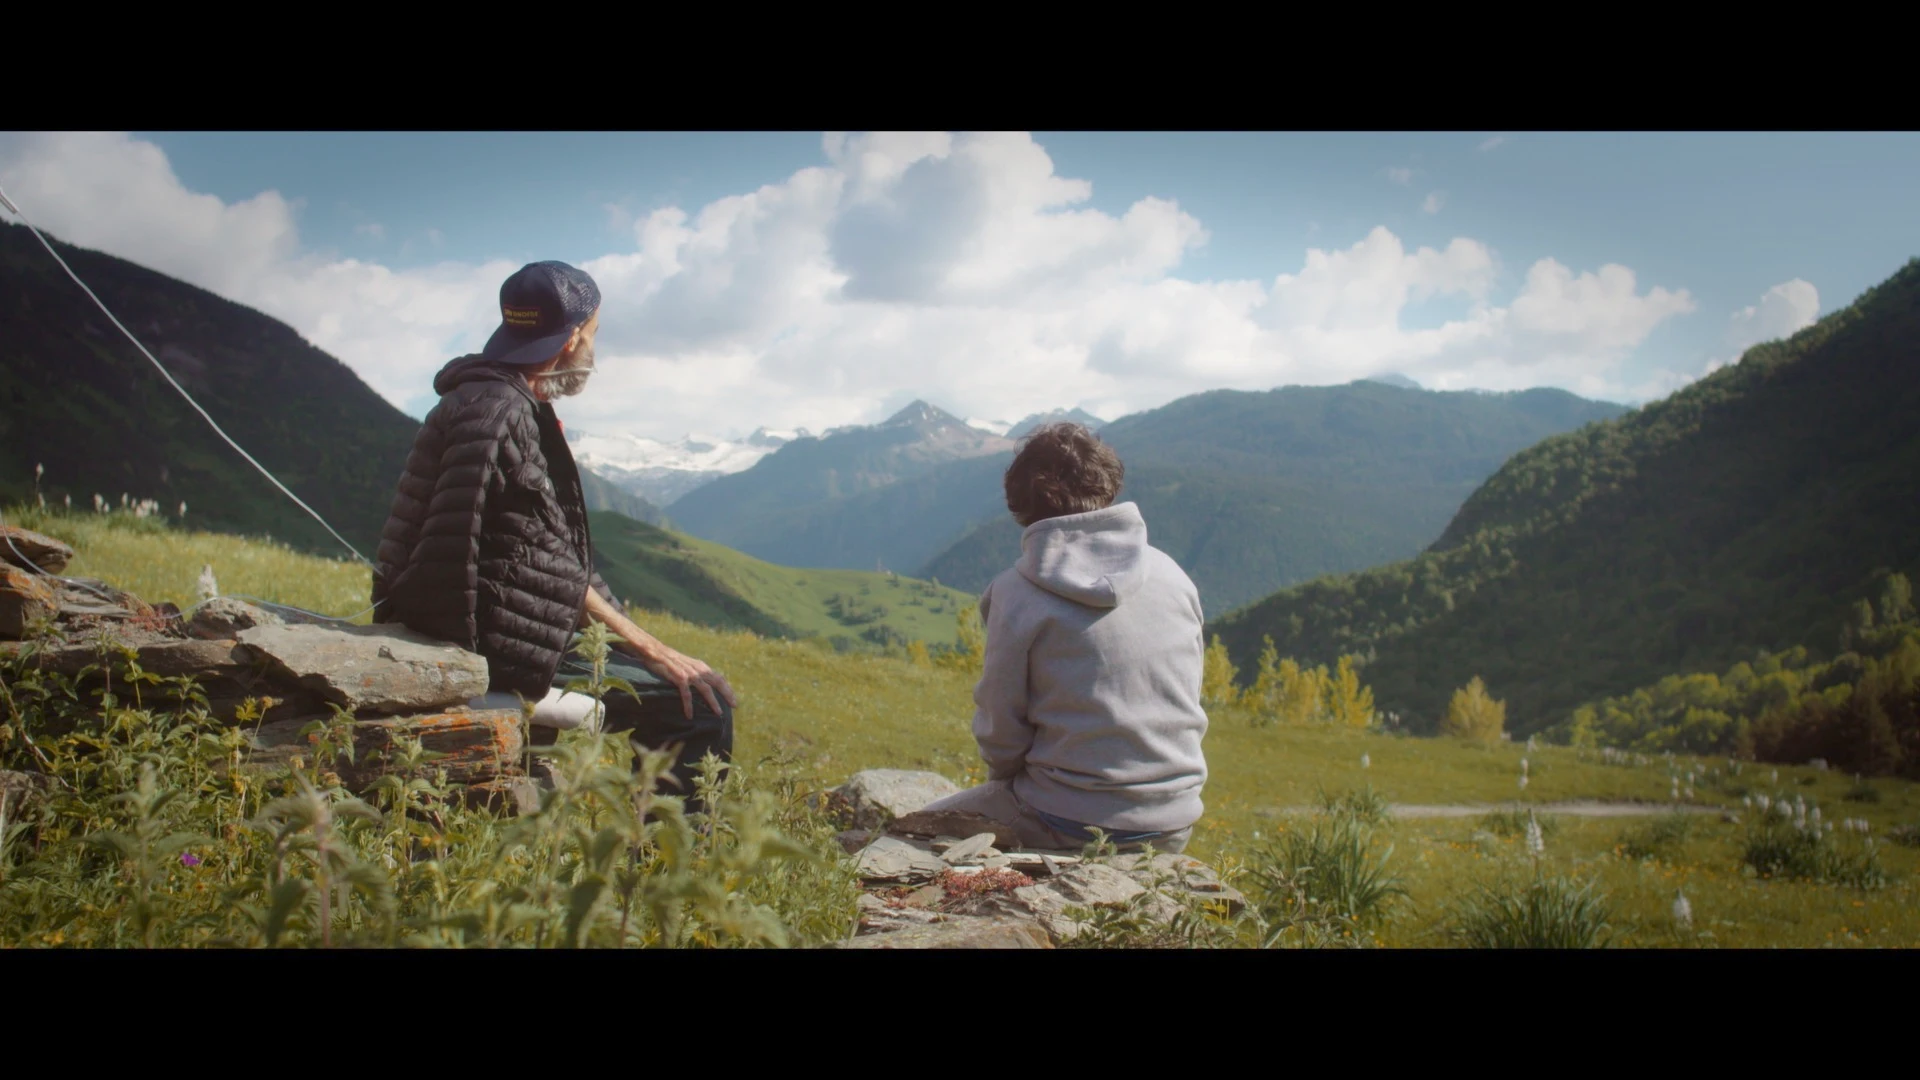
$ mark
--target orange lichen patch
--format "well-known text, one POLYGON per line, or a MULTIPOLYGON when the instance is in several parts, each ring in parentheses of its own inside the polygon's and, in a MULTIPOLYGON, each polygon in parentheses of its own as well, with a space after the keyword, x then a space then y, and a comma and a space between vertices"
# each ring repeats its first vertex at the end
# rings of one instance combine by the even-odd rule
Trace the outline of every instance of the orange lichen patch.
POLYGON ((394 748, 397 735, 417 739, 425 750, 441 755, 429 764, 429 769, 445 769, 450 780, 466 782, 517 774, 524 749, 520 714, 515 710, 458 711, 421 716, 365 720, 355 723, 356 759, 370 762, 394 748))

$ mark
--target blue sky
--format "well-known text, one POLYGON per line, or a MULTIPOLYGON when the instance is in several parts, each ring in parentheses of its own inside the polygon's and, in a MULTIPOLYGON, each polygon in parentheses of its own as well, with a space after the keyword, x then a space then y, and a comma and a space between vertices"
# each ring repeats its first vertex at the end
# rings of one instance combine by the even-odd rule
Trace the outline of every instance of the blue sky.
POLYGON ((1376 362, 1438 386, 1549 384, 1626 402, 1659 395, 1738 355, 1739 348, 1843 305, 1920 253, 1920 136, 1897 133, 1033 133, 1031 138, 857 137, 836 161, 819 133, 140 133, 117 136, 0 137, 0 182, 55 234, 175 273, 285 319, 416 416, 432 404, 424 385, 438 361, 484 337, 500 269, 550 257, 595 267, 609 295, 604 353, 634 358, 631 372, 571 406, 592 424, 655 435, 870 421, 914 396, 989 419, 1073 404, 1113 414, 1209 387, 1344 381, 1376 362), (885 279, 925 281, 884 302, 847 303, 841 282, 885 279), (88 166, 87 192, 51 179, 88 166), (701 223, 710 203, 758 195, 701 223), (1309 249, 1348 256, 1311 271, 1309 249), (858 190, 892 209, 861 216, 858 190), (1609 263, 1631 270, 1631 286, 1601 273, 1609 263), (1298 278, 1282 304, 1276 277, 1298 278))

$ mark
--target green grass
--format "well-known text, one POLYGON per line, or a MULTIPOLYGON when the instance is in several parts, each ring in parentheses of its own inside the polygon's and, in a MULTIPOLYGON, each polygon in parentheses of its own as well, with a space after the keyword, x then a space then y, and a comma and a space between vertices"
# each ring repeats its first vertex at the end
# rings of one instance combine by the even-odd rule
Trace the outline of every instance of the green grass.
MULTIPOLYGON (((886 625, 906 640, 920 640, 933 648, 956 643, 958 613, 977 599, 956 590, 870 571, 796 569, 768 564, 707 541, 661 530, 617 514, 595 513, 592 520, 605 577, 618 596, 641 600, 638 606, 724 629, 753 629, 766 636, 845 638, 857 647, 877 645, 859 636, 871 626, 886 625), (866 606, 885 605, 887 614, 869 623, 843 623, 832 614, 834 596, 847 596, 866 606)), ((369 621, 370 571, 347 555, 334 561, 258 539, 170 528, 164 522, 123 513, 41 511, 17 506, 7 509, 5 521, 64 540, 77 551, 64 576, 102 578, 151 602, 194 603, 202 565, 212 565, 222 594, 257 598, 334 617, 358 614, 357 623, 369 621)))
POLYGON ((884 645, 862 635, 887 627, 899 642, 919 640, 931 647, 951 646, 958 641, 958 614, 977 600, 967 593, 904 577, 871 571, 793 568, 768 563, 713 542, 655 528, 617 515, 593 514, 594 541, 605 579, 618 596, 642 607, 671 611, 690 620, 720 627, 752 629, 766 635, 839 639, 846 644, 884 645))
MULTIPOLYGON (((1920 868, 1920 848, 1886 842, 1897 827, 1920 823, 1920 784, 1876 780, 1877 802, 1847 801, 1856 781, 1836 771, 1742 763, 1736 776, 1726 759, 1646 757, 1643 764, 1605 764, 1598 753, 1556 746, 1491 745, 1285 725, 1257 728, 1241 708, 1216 709, 1205 746, 1210 771, 1205 814, 1187 851, 1229 873, 1313 820, 1304 814, 1331 801, 1359 810, 1377 804, 1477 804, 1485 814, 1456 818, 1392 818, 1377 826, 1381 851, 1393 847, 1386 869, 1407 890, 1371 931, 1387 947, 1450 947, 1457 944, 1458 903, 1489 883, 1559 877, 1604 895, 1611 945, 1629 947, 1711 946, 1734 947, 1920 946, 1914 875, 1920 868), (1865 889, 1764 876, 1745 864, 1752 812, 1741 805, 1746 793, 1805 797, 1831 818, 1870 821, 1889 886, 1865 889), (1595 818, 1554 814, 1538 864, 1527 856, 1524 835, 1488 830, 1483 816, 1561 801, 1600 800, 1670 804, 1670 770, 1696 772, 1693 801, 1745 816, 1739 824, 1703 813, 1681 828, 1663 817, 1595 818), (1684 889, 1692 908, 1692 927, 1682 934, 1669 915, 1676 891, 1684 889), (1528 759, 1528 787, 1517 787, 1522 757, 1528 759)), ((880 655, 837 655, 805 643, 707 627, 663 613, 641 611, 636 618, 664 642, 724 672, 740 694, 736 760, 751 771, 778 767, 817 787, 836 784, 863 768, 931 769, 965 785, 983 779, 970 731, 975 673, 880 655)), ((87 572, 128 587, 178 559, 179 538, 104 527, 86 535, 87 572)), ((262 552, 260 563, 280 567, 279 583, 353 570, 314 561, 305 576, 286 573, 298 556, 262 552)), ((187 590, 202 558, 194 555, 180 586, 187 590)), ((324 595, 305 594, 306 606, 325 605, 324 595)))
MULTIPOLYGON (((370 571, 349 556, 339 560, 321 558, 259 539, 171 528, 154 519, 140 519, 126 512, 96 513, 27 510, 16 506, 6 510, 6 523, 38 531, 68 543, 77 553, 62 576, 98 578, 154 603, 171 602, 183 608, 197 601, 197 583, 203 566, 212 565, 221 594, 252 597, 333 617, 353 615, 370 606, 370 571)), ((356 621, 365 624, 371 616, 362 614, 356 621)))

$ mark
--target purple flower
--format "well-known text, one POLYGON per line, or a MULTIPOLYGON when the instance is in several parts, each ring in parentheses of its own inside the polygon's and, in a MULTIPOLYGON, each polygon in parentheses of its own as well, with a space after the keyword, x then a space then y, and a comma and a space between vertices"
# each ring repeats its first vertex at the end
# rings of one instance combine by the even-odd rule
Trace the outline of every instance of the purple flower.
POLYGON ((202 862, 200 858, 190 853, 182 853, 181 858, 181 862, 183 866, 190 867, 199 865, 202 862))

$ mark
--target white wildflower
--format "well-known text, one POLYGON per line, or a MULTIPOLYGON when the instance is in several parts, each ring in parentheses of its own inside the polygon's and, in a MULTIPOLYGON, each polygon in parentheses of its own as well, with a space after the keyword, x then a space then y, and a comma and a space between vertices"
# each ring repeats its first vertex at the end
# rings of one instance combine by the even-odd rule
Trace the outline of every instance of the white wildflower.
POLYGON ((1527 776, 1523 774, 1518 779, 1518 786, 1521 791, 1524 791, 1528 784, 1529 780, 1527 776))
POLYGON ((203 569, 198 581, 198 590, 201 601, 206 601, 219 597, 218 587, 210 564, 203 564, 203 569))
POLYGON ((1821 821, 1822 815, 1819 808, 1816 806, 1810 810, 1810 819, 1817 824, 1821 821))
POLYGON ((1360 760, 1360 764, 1363 769, 1370 768, 1370 756, 1363 753, 1360 760))
POLYGON ((1683 892, 1677 890, 1672 912, 1674 920, 1680 929, 1691 929, 1691 907, 1683 892))
POLYGON ((1523 757, 1519 763, 1521 773, 1525 775, 1528 771, 1529 764, 1527 759, 1523 757))
POLYGON ((178 514, 183 520, 186 514, 187 505, 184 501, 180 501, 178 508, 178 514))
POLYGON ((1530 809, 1526 837, 1527 848, 1530 855, 1539 856, 1544 852, 1544 841, 1542 831, 1533 813, 1530 809))
POLYGON ((1693 787, 1690 784, 1684 791, 1685 798, 1690 801, 1694 799, 1695 792, 1693 787))
POLYGON ((70 493, 64 496, 65 507, 67 511, 71 512, 71 495, 70 493))

